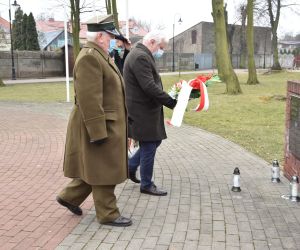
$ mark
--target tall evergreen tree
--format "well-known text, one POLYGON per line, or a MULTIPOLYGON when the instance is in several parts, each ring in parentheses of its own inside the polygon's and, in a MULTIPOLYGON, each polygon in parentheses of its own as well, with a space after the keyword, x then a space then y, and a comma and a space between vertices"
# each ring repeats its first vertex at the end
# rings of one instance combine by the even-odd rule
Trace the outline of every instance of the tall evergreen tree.
POLYGON ((26 37, 26 40, 27 50, 40 50, 39 44, 38 41, 38 34, 36 28, 36 23, 32 13, 30 11, 30 13, 27 19, 26 37))
POLYGON ((24 47, 23 44, 22 27, 23 16, 23 12, 21 8, 19 7, 15 12, 15 17, 13 23, 13 41, 14 49, 18 50, 23 48, 21 47, 24 47))
POLYGON ((22 22, 22 26, 20 27, 22 27, 21 31, 22 41, 23 41, 21 47, 20 46, 19 50, 27 50, 27 40, 26 42, 27 36, 27 21, 28 17, 26 13, 23 16, 22 22))

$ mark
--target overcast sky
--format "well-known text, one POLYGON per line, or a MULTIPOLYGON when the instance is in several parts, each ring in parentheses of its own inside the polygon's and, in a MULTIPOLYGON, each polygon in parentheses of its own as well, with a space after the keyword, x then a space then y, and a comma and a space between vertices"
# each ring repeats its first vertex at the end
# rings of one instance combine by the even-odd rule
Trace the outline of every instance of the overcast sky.
MULTIPOLYGON (((157 25, 164 26, 167 34, 170 38, 172 36, 173 26, 175 20, 175 35, 190 27, 202 21, 212 21, 211 10, 211 0, 132 0, 128 0, 129 6, 129 17, 133 17, 151 24, 154 29, 157 25), (183 22, 179 26, 177 22, 180 16, 183 22)), ((63 8, 53 8, 53 6, 57 5, 57 2, 63 0, 17 0, 21 7, 25 13, 33 12, 35 17, 39 14, 43 12, 54 15, 55 19, 59 20, 63 20, 63 8)), ((300 17, 291 11, 285 10, 282 14, 280 22, 279 33, 291 33, 296 34, 300 33, 300 17)), ((236 22, 237 16, 235 9, 242 0, 225 0, 227 3, 230 23, 236 22)), ((126 0, 117 0, 119 16, 119 20, 125 20, 126 16, 126 0)), ((8 11, 6 6, 0 4, 0 12, 1 16, 8 19, 8 11)), ((99 8, 100 6, 104 7, 104 0, 97 0, 95 6, 99 8)), ((86 20, 94 15, 93 13, 83 15, 82 20, 86 20)), ((0 3, 8 5, 8 0, 0 0, 0 3)), ((84 0, 87 1, 95 1, 93 0, 84 0)), ((99 11, 97 14, 100 15, 99 11)))

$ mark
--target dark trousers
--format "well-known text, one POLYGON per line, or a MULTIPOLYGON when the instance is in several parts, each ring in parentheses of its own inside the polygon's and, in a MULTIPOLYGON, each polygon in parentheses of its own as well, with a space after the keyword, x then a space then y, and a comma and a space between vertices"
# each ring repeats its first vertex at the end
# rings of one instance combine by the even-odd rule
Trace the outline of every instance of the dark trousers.
POLYGON ((129 159, 129 171, 132 172, 136 172, 138 167, 139 165, 140 167, 141 183, 141 189, 145 189, 149 188, 153 184, 152 181, 153 172, 154 160, 157 148, 158 148, 161 143, 161 139, 160 141, 153 141, 149 142, 141 141, 139 143, 139 149, 134 155, 134 156, 129 159))
POLYGON ((92 193, 96 212, 96 215, 99 222, 103 223, 112 221, 119 217, 120 215, 116 202, 116 197, 114 193, 115 185, 90 185, 86 183, 80 179, 73 179, 59 194, 58 196, 65 201, 73 205, 78 206, 88 197, 90 193, 92 193))

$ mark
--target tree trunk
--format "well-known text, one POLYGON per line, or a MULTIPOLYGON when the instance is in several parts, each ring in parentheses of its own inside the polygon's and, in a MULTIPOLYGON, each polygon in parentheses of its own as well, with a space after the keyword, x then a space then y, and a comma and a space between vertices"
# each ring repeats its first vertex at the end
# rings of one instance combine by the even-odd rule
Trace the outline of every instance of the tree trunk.
POLYGON ((105 0, 107 12, 108 15, 112 14, 112 9, 111 0, 105 0))
POLYGON ((112 0, 112 8, 114 19, 114 24, 117 30, 119 30, 118 14, 116 0, 112 0))
POLYGON ((73 49, 74 59, 75 61, 80 51, 80 42, 79 38, 80 28, 80 0, 70 0, 71 8, 71 19, 73 38, 73 49))
POLYGON ((212 0, 212 5, 213 13, 212 13, 214 21, 216 48, 218 70, 220 67, 222 74, 221 78, 226 84, 226 93, 231 94, 237 94, 242 92, 240 86, 237 76, 233 70, 232 65, 229 54, 228 47, 227 37, 226 33, 226 29, 224 13, 224 7, 223 0, 212 0))
POLYGON ((275 8, 273 0, 267 0, 268 5, 268 9, 271 27, 272 33, 272 46, 273 58, 273 62, 272 69, 275 70, 281 70, 281 67, 279 62, 278 51, 278 41, 277 30, 279 22, 281 5, 281 0, 275 0, 274 1, 276 1, 276 13, 275 18, 273 12, 273 7, 275 8))
POLYGON ((0 87, 2 87, 6 86, 0 77, 0 87))
POLYGON ((241 24, 240 41, 240 61, 239 68, 246 68, 246 32, 246 20, 247 14, 245 6, 241 6, 241 14, 242 20, 241 24))
POLYGON ((254 49, 253 20, 253 0, 248 0, 247 7, 247 41, 248 61, 248 77, 247 84, 251 85, 259 83, 257 77, 255 62, 254 57, 254 49))

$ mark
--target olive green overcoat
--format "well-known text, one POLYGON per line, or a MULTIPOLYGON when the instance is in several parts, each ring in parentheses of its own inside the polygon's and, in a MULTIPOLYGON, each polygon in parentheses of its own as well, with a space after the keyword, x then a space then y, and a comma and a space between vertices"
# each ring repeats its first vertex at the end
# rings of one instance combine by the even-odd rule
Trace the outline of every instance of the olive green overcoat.
POLYGON ((79 54, 75 63, 73 75, 74 79, 75 103, 69 119, 67 131, 64 161, 64 176, 72 178, 79 178, 91 185, 113 185, 121 183, 128 177, 127 134, 127 112, 125 101, 124 81, 116 65, 106 53, 95 43, 88 42, 79 54), (92 141, 100 141, 100 143, 92 143, 92 141))

